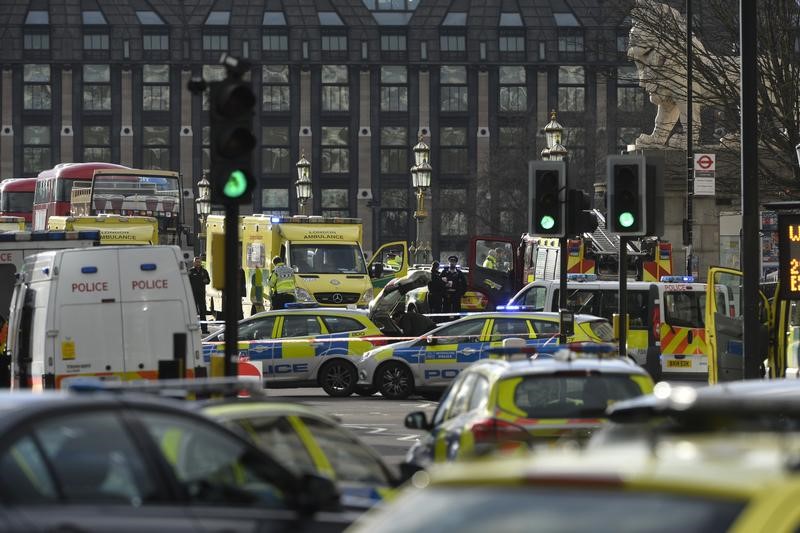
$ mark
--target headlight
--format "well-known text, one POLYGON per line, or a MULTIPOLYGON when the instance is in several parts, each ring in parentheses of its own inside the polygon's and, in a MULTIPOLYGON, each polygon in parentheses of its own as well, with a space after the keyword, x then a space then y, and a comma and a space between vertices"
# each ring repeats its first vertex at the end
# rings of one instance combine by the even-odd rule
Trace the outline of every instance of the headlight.
POLYGON ((360 299, 364 302, 370 302, 373 298, 373 288, 371 287, 365 291, 360 299))
POLYGON ((299 302, 314 302, 313 298, 307 290, 302 288, 296 288, 295 291, 296 300, 299 302))

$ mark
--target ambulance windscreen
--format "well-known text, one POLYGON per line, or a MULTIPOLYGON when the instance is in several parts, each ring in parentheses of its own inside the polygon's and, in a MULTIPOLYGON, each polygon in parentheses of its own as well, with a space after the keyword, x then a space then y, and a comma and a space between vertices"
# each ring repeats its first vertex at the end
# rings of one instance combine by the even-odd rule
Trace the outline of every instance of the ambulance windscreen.
POLYGON ((297 273, 334 274, 367 274, 366 266, 361 248, 355 244, 296 244, 292 243, 290 254, 291 265, 297 273))

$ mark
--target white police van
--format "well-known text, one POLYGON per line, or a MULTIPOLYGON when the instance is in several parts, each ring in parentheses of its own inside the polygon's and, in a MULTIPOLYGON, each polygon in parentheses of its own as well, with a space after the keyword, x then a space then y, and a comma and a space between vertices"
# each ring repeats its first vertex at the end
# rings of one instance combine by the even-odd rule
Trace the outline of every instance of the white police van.
POLYGON ((12 297, 9 327, 8 351, 11 357, 12 387, 61 388, 66 380, 88 376, 117 380, 157 379, 159 360, 173 359, 174 334, 185 334, 186 367, 190 373, 203 366, 200 329, 183 253, 177 246, 109 246, 44 252, 27 257, 12 297))

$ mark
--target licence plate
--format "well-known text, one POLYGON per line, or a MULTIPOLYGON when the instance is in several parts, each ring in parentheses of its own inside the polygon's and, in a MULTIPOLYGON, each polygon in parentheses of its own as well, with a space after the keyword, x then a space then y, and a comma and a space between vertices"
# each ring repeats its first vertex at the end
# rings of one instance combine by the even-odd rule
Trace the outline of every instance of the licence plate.
POLYGON ((667 368, 691 368, 692 364, 691 360, 667 360, 667 368))

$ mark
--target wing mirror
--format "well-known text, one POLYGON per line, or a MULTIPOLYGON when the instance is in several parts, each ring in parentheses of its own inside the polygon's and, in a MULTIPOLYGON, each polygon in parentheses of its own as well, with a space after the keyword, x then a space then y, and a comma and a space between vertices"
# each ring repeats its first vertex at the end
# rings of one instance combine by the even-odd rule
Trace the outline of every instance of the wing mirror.
POLYGON ((416 411, 410 413, 406 415, 404 422, 405 427, 411 429, 418 429, 427 430, 431 429, 431 423, 427 419, 425 412, 421 411, 416 411))

